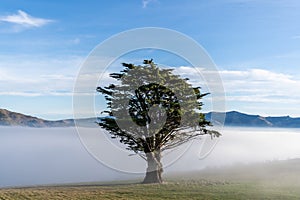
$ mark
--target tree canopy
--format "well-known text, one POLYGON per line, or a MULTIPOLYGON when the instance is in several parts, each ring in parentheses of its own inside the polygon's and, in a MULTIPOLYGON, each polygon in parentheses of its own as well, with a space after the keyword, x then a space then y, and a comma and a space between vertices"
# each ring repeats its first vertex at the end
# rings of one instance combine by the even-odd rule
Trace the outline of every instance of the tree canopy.
POLYGON ((173 74, 173 69, 161 69, 151 60, 144 60, 143 65, 137 65, 122 63, 124 69, 118 73, 112 73, 109 75, 120 83, 118 84, 111 84, 105 87, 98 87, 97 91, 103 94, 106 100, 107 106, 107 110, 103 111, 109 116, 101 118, 99 125, 110 133, 112 138, 119 139, 120 142, 126 145, 128 150, 131 150, 146 160, 148 164, 147 172, 143 183, 162 182, 161 173, 162 173, 161 154, 163 151, 174 148, 199 136, 207 134, 218 137, 220 133, 206 128, 212 124, 206 120, 204 115, 201 111, 203 104, 201 100, 208 93, 201 93, 200 87, 194 87, 189 83, 187 79, 182 78, 178 75, 173 74))

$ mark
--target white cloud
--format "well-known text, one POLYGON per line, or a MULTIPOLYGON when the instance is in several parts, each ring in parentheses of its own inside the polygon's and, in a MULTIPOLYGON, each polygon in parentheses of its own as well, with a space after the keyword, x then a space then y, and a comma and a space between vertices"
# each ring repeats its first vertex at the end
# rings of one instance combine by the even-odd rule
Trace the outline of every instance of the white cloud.
POLYGON ((40 91, 23 92, 11 92, 7 91, 9 92, 0 92, 0 97, 1 95, 4 96, 16 96, 29 97, 46 96, 71 96, 74 94, 71 92, 58 92, 52 91, 54 92, 45 91, 44 93, 38 92, 40 91))
POLYGON ((228 100, 234 101, 255 102, 265 103, 274 102, 280 103, 285 102, 296 102, 300 103, 300 95, 299 91, 300 85, 300 80, 293 76, 289 74, 279 73, 263 69, 234 70, 224 70, 216 72, 207 71, 202 68, 196 68, 183 66, 176 69, 175 72, 179 74, 183 77, 190 78, 190 82, 195 85, 199 85, 201 86, 205 85, 205 78, 212 73, 219 73, 222 79, 226 95, 228 100))
POLYGON ((74 45, 80 44, 81 41, 80 38, 76 38, 72 40, 71 39, 71 44, 76 44, 74 45))
MULTIPOLYGON (((70 56, 58 57, 28 56, 16 55, 14 56, 0 56, 0 95, 13 96, 72 96, 76 79, 85 58, 84 57, 70 56)), ((97 68, 91 71, 87 71, 80 76, 82 83, 79 88, 84 93, 80 93, 80 95, 90 95, 96 93, 96 86, 107 86, 108 84, 116 82, 116 81, 108 75, 112 72, 115 72, 113 67, 108 71, 106 71, 100 75, 96 72, 97 68)), ((92 62, 91 66, 99 66, 99 64, 92 62)))
POLYGON ((275 94, 290 94, 295 89, 300 86, 300 80, 296 78, 289 74, 277 73, 262 69, 249 69, 251 70, 239 71, 221 71, 219 72, 223 80, 226 89, 229 93, 232 90, 236 91, 259 92, 265 92, 275 94))
POLYGON ((11 78, 9 74, 7 74, 6 70, 2 69, 1 69, 0 72, 0 80, 11 80, 12 78, 12 76, 11 78))
MULTIPOLYGON (((299 117, 300 109, 300 94, 299 90, 300 86, 300 78, 295 74, 291 74, 263 69, 248 69, 244 70, 221 70, 217 72, 221 76, 226 96, 226 110, 236 110, 252 114, 259 114, 263 116, 283 116, 288 115, 296 117, 299 117)), ((209 107, 211 106, 212 98, 217 101, 218 96, 207 87, 205 80, 206 76, 210 77, 214 73, 216 72, 208 71, 202 68, 195 68, 187 66, 178 68, 174 71, 184 77, 190 78, 190 82, 194 85, 203 87, 203 92, 210 92, 211 94, 204 98, 204 109, 208 111, 213 110, 209 107)))
MULTIPOLYGON (((276 115, 281 113, 286 114, 293 114, 297 116, 297 112, 300 113, 298 109, 300 102, 300 80, 296 75, 292 74, 280 73, 268 70, 262 69, 232 70, 223 70, 215 72, 206 70, 203 68, 195 68, 188 66, 184 66, 175 68, 174 72, 180 75, 184 78, 189 78, 191 83, 196 86, 201 86, 204 92, 209 92, 213 93, 205 98, 205 106, 208 107, 212 98, 218 98, 218 94, 209 90, 205 79, 213 77, 214 73, 218 73, 222 79, 226 97, 226 104, 230 105, 228 109, 240 110, 245 112, 259 114, 263 112, 276 115)), ((21 96, 72 96, 73 89, 75 81, 80 65, 84 58, 79 57, 59 58, 37 58, 39 59, 24 57, 0 57, 0 95, 21 96)), ((81 85, 85 92, 90 92, 90 94, 79 94, 82 95, 94 95, 96 86, 104 86, 112 83, 113 79, 109 77, 109 73, 118 69, 113 67, 108 70, 100 77, 96 74, 88 71, 82 78, 85 84, 81 85)))
POLYGON ((43 96, 47 95, 54 96, 70 96, 73 91, 74 81, 81 63, 84 58, 78 57, 50 58, 23 56, 0 56, 0 95, 23 96, 43 96))
POLYGON ((156 0, 142 0, 142 6, 143 8, 147 8, 148 4, 152 2, 156 2, 156 0))
POLYGON ((45 25, 53 21, 48 19, 38 18, 31 16, 25 12, 21 10, 18 10, 17 14, 14 14, 0 17, 0 21, 5 22, 11 23, 19 25, 26 27, 40 27, 45 25))

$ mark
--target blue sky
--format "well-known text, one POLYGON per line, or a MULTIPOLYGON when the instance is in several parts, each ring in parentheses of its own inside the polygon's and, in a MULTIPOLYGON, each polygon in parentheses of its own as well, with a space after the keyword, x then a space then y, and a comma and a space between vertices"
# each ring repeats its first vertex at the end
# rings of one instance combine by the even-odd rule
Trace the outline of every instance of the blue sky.
MULTIPOLYGON (((204 47, 216 64, 223 81, 226 94, 226 109, 267 116, 272 115, 281 115, 300 116, 300 69, 300 2, 296 0, 221 0, 204 1, 200 0, 181 1, 177 0, 171 1, 162 0, 100 1, 93 0, 87 1, 70 1, 2 0, 0 10, 0 107, 48 119, 72 118, 72 93, 74 81, 82 63, 92 49, 97 45, 114 34, 130 29, 144 27, 159 27, 173 29, 191 37, 204 47)), ((182 66, 182 63, 171 63, 187 76, 194 78, 189 66, 182 66)), ((159 58, 155 62, 168 64, 159 58)))

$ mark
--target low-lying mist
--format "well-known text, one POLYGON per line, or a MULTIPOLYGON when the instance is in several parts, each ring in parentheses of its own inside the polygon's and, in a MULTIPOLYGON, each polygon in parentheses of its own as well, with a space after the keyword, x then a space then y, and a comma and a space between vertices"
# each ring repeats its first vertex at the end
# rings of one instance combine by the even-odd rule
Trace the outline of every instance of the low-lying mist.
MULTIPOLYGON (((19 186, 50 184, 72 183, 85 182, 100 182, 133 179, 141 179, 146 168, 146 162, 138 156, 129 156, 130 152, 124 150, 124 146, 120 145, 117 140, 111 141, 107 135, 99 128, 86 128, 80 132, 80 136, 86 147, 81 142, 75 128, 44 128, 0 127, 0 157, 1 161, 0 170, 0 187, 19 186)), ((166 153, 163 159, 165 169, 165 173, 199 170, 208 167, 216 167, 229 166, 241 163, 252 163, 296 158, 300 158, 300 134, 299 129, 279 129, 247 128, 225 128, 214 149, 207 157, 200 159, 200 150, 204 140, 198 140, 166 153)))

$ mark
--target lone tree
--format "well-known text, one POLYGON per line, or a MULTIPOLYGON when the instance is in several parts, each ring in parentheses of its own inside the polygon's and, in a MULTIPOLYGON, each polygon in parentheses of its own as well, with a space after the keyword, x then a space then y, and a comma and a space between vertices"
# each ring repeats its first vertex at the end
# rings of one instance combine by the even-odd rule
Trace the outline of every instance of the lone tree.
POLYGON ((178 75, 172 74, 173 69, 160 69, 150 60, 144 60, 144 65, 137 65, 122 63, 124 68, 120 73, 113 73, 109 76, 115 79, 121 84, 116 85, 112 84, 106 87, 98 87, 97 91, 103 94, 106 100, 108 110, 103 112, 109 115, 100 119, 99 125, 110 133, 112 138, 117 138, 122 143, 126 145, 128 150, 132 151, 139 155, 146 160, 148 165, 145 177, 143 183, 162 183, 162 177, 163 167, 161 161, 163 151, 174 148, 178 146, 202 135, 209 134, 217 137, 221 134, 215 131, 205 128, 211 125, 209 121, 206 121, 204 115, 200 112, 202 105, 201 99, 208 93, 202 94, 199 87, 194 87, 186 81, 189 79, 183 79, 178 75))

